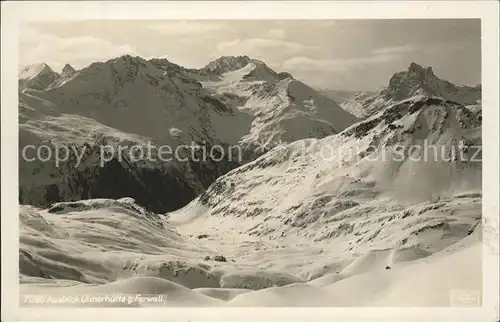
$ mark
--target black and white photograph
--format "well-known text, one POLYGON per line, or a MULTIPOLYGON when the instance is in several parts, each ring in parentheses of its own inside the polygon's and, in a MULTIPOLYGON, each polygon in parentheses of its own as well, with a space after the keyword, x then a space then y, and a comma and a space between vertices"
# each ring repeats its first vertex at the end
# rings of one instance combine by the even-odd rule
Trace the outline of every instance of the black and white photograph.
POLYGON ((498 175, 498 168, 483 172, 483 155, 492 155, 483 149, 483 109, 499 109, 483 98, 482 23, 480 18, 302 19, 97 19, 67 20, 63 16, 57 21, 23 21, 18 24, 17 73, 17 177, 18 214, 2 212, 2 216, 18 217, 19 308, 300 307, 482 307, 484 286, 483 235, 486 215, 499 217, 483 204, 484 176, 498 175))

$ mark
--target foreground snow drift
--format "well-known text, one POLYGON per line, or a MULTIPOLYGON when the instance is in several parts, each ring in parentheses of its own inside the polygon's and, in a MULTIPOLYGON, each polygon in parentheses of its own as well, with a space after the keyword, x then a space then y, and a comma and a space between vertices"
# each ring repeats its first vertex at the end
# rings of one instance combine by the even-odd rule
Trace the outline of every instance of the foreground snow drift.
MULTIPOLYGON (((480 211, 480 203, 477 196, 461 196, 441 203, 445 209, 457 215, 446 218, 450 224, 431 227, 424 223, 437 220, 439 214, 431 210, 422 213, 413 222, 424 221, 419 236, 414 234, 414 227, 403 228, 401 234, 407 233, 414 239, 408 242, 411 246, 392 244, 388 241, 371 242, 365 249, 356 239, 357 231, 345 236, 344 242, 350 241, 359 246, 355 251, 340 250, 332 241, 337 240, 342 243, 343 238, 312 242, 297 235, 281 239, 260 238, 239 232, 237 223, 230 220, 206 223, 212 230, 194 221, 176 222, 146 211, 128 198, 117 200, 102 199, 56 204, 46 211, 22 205, 20 214, 21 234, 20 243, 21 305, 39 305, 26 300, 33 295, 45 295, 45 305, 80 306, 282 306, 449 305, 450 291, 457 289, 481 290, 481 226, 465 224, 475 222, 480 211), (138 294, 165 295, 157 301, 97 301, 98 296, 111 295, 123 294, 135 299, 138 294), (222 254, 227 258, 226 262, 214 261, 215 256, 222 254)), ((420 209, 429 208, 427 204, 421 204, 420 209)), ((370 220, 366 219, 362 225, 370 225, 370 220)))

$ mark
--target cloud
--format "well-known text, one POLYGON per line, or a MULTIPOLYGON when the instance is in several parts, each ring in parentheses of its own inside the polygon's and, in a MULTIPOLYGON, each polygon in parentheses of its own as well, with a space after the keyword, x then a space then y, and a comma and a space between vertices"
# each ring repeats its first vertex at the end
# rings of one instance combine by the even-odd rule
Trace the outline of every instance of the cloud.
POLYGON ((93 62, 107 60, 113 57, 120 56, 125 54, 138 55, 135 49, 128 44, 118 45, 114 44, 107 40, 90 36, 84 36, 69 38, 63 38, 50 34, 41 33, 35 30, 27 28, 22 28, 20 35, 19 63, 22 65, 44 62, 48 64, 55 69, 61 69, 65 63, 69 63, 80 69, 93 62))
POLYGON ((466 41, 455 41, 451 42, 441 42, 430 44, 423 45, 419 46, 416 44, 409 44, 398 46, 394 46, 375 49, 371 53, 375 55, 401 55, 410 54, 418 52, 420 53, 435 54, 443 52, 443 51, 452 52, 463 50, 471 46, 470 42, 466 41))
POLYGON ((432 55, 445 53, 449 54, 462 51, 466 49, 475 47, 480 48, 480 46, 474 44, 469 41, 454 41, 452 42, 444 42, 428 45, 421 49, 421 51, 432 55))
POLYGON ((400 56, 389 54, 384 54, 382 55, 376 55, 365 57, 326 60, 324 59, 315 59, 308 57, 294 57, 284 62, 282 66, 285 70, 310 71, 316 71, 320 72, 329 71, 331 72, 342 71, 361 68, 370 65, 389 62, 400 56))
POLYGON ((376 49, 372 51, 372 54, 377 55, 397 54, 401 54, 410 53, 419 50, 415 45, 411 44, 406 44, 408 45, 395 46, 380 48, 376 49))
POLYGON ((349 58, 333 59, 316 59, 302 56, 289 59, 282 64, 282 67, 287 70, 308 71, 314 71, 319 72, 323 71, 336 72, 364 68, 370 65, 373 65, 390 62, 400 58, 406 54, 415 52, 419 49, 415 45, 409 44, 408 45, 385 47, 372 50, 369 56, 365 56, 349 58))
POLYGON ((256 54, 260 55, 265 54, 269 54, 273 50, 281 50, 294 53, 298 53, 304 50, 313 48, 314 47, 304 45, 296 42, 292 42, 274 39, 258 38, 250 38, 248 39, 236 39, 231 41, 223 42, 217 45, 218 52, 228 55, 246 54, 250 56, 256 54))
POLYGON ((224 24, 220 23, 207 22, 189 21, 177 21, 173 22, 161 22, 155 23, 145 26, 149 30, 165 35, 179 36, 194 35, 206 35, 210 36, 213 32, 232 32, 233 30, 228 26, 224 24))
POLYGON ((270 29, 268 33, 268 34, 270 38, 279 39, 283 39, 285 37, 286 31, 283 29, 270 29))

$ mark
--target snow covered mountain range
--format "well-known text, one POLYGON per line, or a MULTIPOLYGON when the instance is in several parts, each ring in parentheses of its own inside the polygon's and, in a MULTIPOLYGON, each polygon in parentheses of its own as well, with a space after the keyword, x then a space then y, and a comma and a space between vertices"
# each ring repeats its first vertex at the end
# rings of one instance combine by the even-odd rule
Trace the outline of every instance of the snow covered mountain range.
POLYGON ((388 85, 373 93, 361 92, 344 101, 340 106, 359 118, 365 118, 396 102, 415 96, 430 96, 439 97, 459 103, 463 105, 480 105, 481 99, 481 86, 472 87, 466 86, 457 86, 436 76, 431 67, 424 67, 415 63, 411 63, 407 70, 396 73, 391 78, 388 85))
POLYGON ((335 103, 286 73, 278 74, 263 63, 245 56, 220 58, 200 70, 186 69, 164 59, 147 60, 127 55, 104 62, 97 62, 77 72, 67 64, 60 75, 45 64, 28 66, 19 73, 19 99, 20 147, 45 144, 78 146, 79 152, 87 145, 92 146, 77 169, 68 162, 62 167, 56 167, 53 162, 28 162, 20 158, 20 202, 42 206, 58 201, 105 197, 131 196, 141 204, 157 211, 165 211, 178 208, 191 200, 219 176, 240 164, 251 160, 279 144, 310 137, 323 137, 342 131, 357 119, 343 110, 335 103), (105 167, 96 167, 100 145, 122 146, 127 145, 146 145, 148 141, 156 145, 167 145, 173 150, 180 145, 220 146, 227 147, 236 145, 242 149, 241 158, 219 162, 153 162, 146 160, 134 163, 122 160, 106 163, 105 167), (117 191, 107 184, 114 175, 124 190, 117 191))

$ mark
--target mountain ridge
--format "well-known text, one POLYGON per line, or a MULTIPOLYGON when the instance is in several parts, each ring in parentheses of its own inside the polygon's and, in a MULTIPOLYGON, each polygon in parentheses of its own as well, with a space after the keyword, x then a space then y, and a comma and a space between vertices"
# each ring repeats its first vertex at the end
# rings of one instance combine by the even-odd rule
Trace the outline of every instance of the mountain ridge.
MULTIPOLYGON (((184 68, 165 59, 145 59, 138 56, 125 55, 103 62, 96 62, 80 70, 59 77, 42 88, 25 87, 19 95, 20 111, 20 143, 25 145, 50 141, 60 144, 97 144, 89 135, 93 126, 96 133, 104 135, 106 144, 118 145, 131 144, 144 145, 147 140, 157 145, 166 145, 174 149, 186 145, 221 146, 224 150, 235 144, 243 150, 240 160, 202 163, 191 162, 187 165, 171 164, 178 176, 187 176, 178 182, 182 187, 187 186, 188 196, 192 198, 206 187, 219 175, 266 152, 278 144, 308 137, 323 137, 340 131, 353 123, 356 119, 335 104, 285 73, 279 74, 271 70, 261 62, 247 58, 223 58, 229 62, 218 64, 205 75, 198 70, 184 68), (75 137, 75 130, 82 134, 75 137), (241 69, 235 69, 247 62, 241 69)), ((100 192, 97 182, 104 172, 91 164, 98 155, 93 155, 85 162, 86 166, 79 170, 66 169, 65 175, 71 183, 61 183, 56 189, 49 173, 56 171, 48 166, 41 174, 38 166, 21 161, 20 200, 46 206, 49 202, 78 199, 79 191, 74 187, 93 181, 92 194, 84 193, 81 197, 90 198, 123 196, 100 192)), ((123 170, 135 172, 147 172, 152 174, 134 176, 138 186, 145 186, 155 173, 165 173, 169 168, 152 162, 131 168, 125 163, 113 161, 117 176, 125 176, 123 170)), ((160 184, 151 182, 158 190, 169 191, 166 185, 177 184, 167 175, 168 180, 160 184)), ((145 197, 138 191, 136 195, 128 195, 144 205, 145 197)), ((165 211, 173 209, 155 204, 155 211, 165 211)))
POLYGON ((480 85, 474 87, 466 86, 458 86, 451 83, 436 76, 431 66, 424 67, 412 61, 407 70, 395 73, 389 80, 388 85, 373 93, 360 92, 342 103, 342 107, 354 115, 360 118, 365 118, 381 110, 385 107, 391 104, 411 97, 416 95, 432 97, 441 97, 445 99, 455 101, 463 105, 470 105, 475 104, 481 100, 481 89, 480 85))

